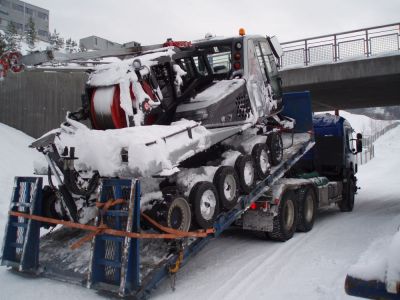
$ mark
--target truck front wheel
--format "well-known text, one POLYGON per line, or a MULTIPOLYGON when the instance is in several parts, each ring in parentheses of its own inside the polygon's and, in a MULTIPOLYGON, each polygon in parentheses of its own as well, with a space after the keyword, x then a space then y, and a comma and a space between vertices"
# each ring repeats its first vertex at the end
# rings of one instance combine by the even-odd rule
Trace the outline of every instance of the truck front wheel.
POLYGON ((310 187, 306 187, 305 190, 300 193, 299 205, 298 214, 298 219, 297 230, 302 232, 306 232, 310 231, 313 227, 314 222, 317 208, 317 204, 315 191, 310 187))
POLYGON ((288 240, 293 237, 296 228, 298 216, 298 211, 296 197, 293 191, 287 190, 281 198, 278 210, 278 214, 274 217, 273 222, 273 228, 272 232, 269 232, 268 235, 271 239, 283 242, 288 240))
POLYGON ((339 207, 342 212, 350 212, 353 210, 354 206, 354 201, 356 189, 354 177, 351 173, 347 178, 347 181, 343 183, 343 189, 342 200, 338 204, 339 207))

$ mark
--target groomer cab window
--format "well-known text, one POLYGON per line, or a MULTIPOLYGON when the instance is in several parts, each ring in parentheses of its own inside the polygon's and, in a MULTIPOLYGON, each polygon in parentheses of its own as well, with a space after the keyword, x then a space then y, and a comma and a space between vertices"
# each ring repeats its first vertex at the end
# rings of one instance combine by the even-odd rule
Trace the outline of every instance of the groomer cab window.
POLYGON ((258 62, 259 62, 264 81, 266 86, 270 83, 272 90, 274 99, 278 99, 282 97, 282 92, 281 81, 280 77, 278 73, 277 65, 275 61, 275 58, 266 40, 261 39, 253 40, 255 49, 258 62))

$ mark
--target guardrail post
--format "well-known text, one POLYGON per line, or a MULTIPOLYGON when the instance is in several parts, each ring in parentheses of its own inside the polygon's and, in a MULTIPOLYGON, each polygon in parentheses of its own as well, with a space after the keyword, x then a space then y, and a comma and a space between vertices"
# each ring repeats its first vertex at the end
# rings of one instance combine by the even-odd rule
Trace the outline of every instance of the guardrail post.
POLYGON ((335 33, 334 38, 334 46, 333 44, 334 50, 334 61, 336 62, 338 60, 337 45, 337 37, 335 33))
POLYGON ((368 29, 365 31, 366 35, 366 56, 369 57, 370 55, 369 39, 368 33, 368 29))
POLYGON ((308 46, 307 39, 303 42, 305 42, 305 47, 304 52, 305 58, 304 56, 305 60, 305 66, 309 65, 308 64, 308 46))

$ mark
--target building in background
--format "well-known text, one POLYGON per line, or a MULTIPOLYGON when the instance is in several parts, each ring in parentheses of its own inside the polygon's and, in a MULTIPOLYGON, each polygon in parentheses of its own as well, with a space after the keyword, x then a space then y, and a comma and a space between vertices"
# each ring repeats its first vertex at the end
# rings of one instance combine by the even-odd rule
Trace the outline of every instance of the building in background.
POLYGON ((35 24, 38 35, 37 36, 39 40, 48 41, 49 37, 49 10, 21 1, 17 0, 0 0, 0 30, 5 31, 9 23, 13 22, 19 33, 23 34, 31 16, 35 24))
POLYGON ((94 35, 92 36, 91 36, 80 39, 79 44, 80 48, 83 48, 87 50, 107 50, 111 49, 120 48, 122 47, 122 45, 94 35))
POLYGON ((140 43, 133 41, 122 45, 118 43, 96 36, 92 36, 86 37, 79 40, 79 44, 80 48, 83 48, 87 50, 107 50, 119 48, 128 48, 140 46, 140 43))

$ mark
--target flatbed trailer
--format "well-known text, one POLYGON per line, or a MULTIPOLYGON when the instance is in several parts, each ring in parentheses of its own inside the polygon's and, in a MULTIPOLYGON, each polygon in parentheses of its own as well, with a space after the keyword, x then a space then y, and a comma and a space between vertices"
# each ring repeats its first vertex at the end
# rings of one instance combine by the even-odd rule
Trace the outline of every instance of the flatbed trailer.
MULTIPOLYGON (((169 243, 162 239, 133 238, 100 232, 96 235, 88 236, 86 231, 78 228, 58 227, 40 237, 40 229, 43 223, 38 219, 23 217, 17 213, 40 216, 41 211, 42 185, 42 177, 16 177, 14 191, 11 201, 9 218, 4 239, 1 264, 10 267, 15 271, 28 273, 49 278, 77 284, 123 297, 131 297, 137 299, 147 298, 153 289, 164 279, 175 275, 191 258, 242 216, 254 202, 265 196, 275 183, 287 173, 314 145, 310 96, 308 92, 288 94, 284 96, 284 115, 297 120, 293 133, 283 133, 284 141, 290 145, 284 152, 284 157, 281 163, 273 167, 269 175, 264 180, 259 181, 251 193, 240 197, 235 207, 228 211, 220 213, 213 226, 213 233, 203 238, 184 238, 172 239, 169 243), (84 237, 93 241, 82 245, 74 250, 67 249, 84 237)), ((106 212, 100 210, 95 222, 96 226, 106 225, 109 229, 126 232, 131 234, 154 233, 154 230, 141 228, 141 217, 140 200, 141 196, 140 179, 102 179, 99 191, 98 203, 104 203, 110 200, 126 199, 124 203, 110 207, 106 212)))

